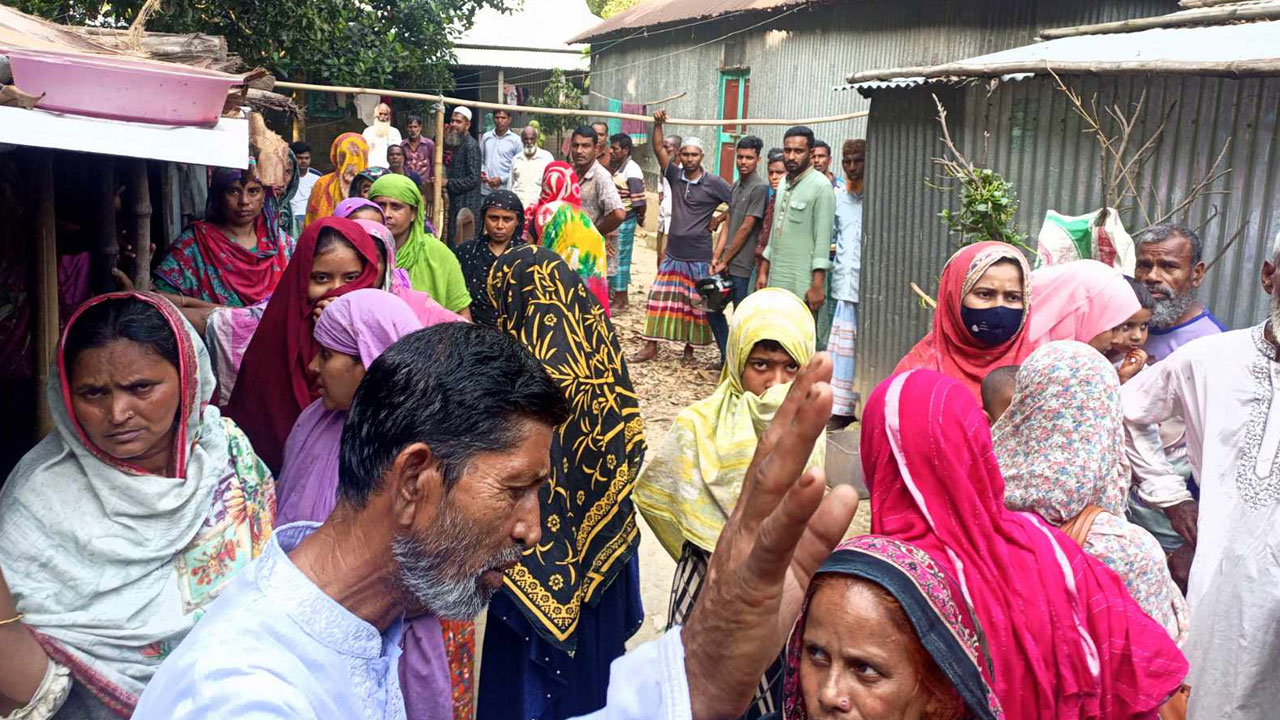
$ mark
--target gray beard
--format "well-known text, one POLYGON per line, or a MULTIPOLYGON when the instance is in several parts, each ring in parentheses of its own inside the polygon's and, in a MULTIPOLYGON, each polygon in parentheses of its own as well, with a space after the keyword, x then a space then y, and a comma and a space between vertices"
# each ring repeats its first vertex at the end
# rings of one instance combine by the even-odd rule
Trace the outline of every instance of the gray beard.
MULTIPOLYGON (((1180 295, 1171 292, 1168 300, 1155 300, 1150 323, 1153 328, 1167 328, 1175 325, 1188 308, 1198 300, 1198 288, 1191 288, 1186 292, 1180 295)), ((1165 290, 1172 290, 1166 286, 1165 290)))
POLYGON ((455 148, 461 143, 461 134, 451 131, 445 133, 444 143, 446 147, 455 148))
POLYGON ((484 610, 497 590, 483 583, 481 577, 486 570, 511 564, 521 558, 520 548, 511 544, 493 556, 481 560, 471 567, 468 551, 482 545, 483 541, 457 511, 452 502, 447 497, 443 502, 438 520, 425 534, 399 534, 393 541, 392 550, 398 569, 399 584, 406 596, 437 617, 452 620, 471 620, 484 610))

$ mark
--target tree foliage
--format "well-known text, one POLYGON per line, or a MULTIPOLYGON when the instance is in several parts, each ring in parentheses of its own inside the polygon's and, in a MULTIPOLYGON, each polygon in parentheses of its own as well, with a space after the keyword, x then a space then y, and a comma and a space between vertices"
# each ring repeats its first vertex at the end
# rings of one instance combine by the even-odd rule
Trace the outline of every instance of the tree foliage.
MULTIPOLYGON (((505 8, 513 0, 295 0, 286 3, 263 0, 164 0, 162 7, 147 22, 148 31, 215 34, 225 37, 232 52, 238 53, 249 67, 265 67, 279 78, 332 84, 437 88, 451 86, 448 65, 453 58, 449 28, 460 30, 469 27, 476 12, 483 7, 505 8)), ((14 4, 22 11, 74 25, 127 26, 146 0, 16 0, 14 4)))
MULTIPOLYGON (((533 104, 540 107, 582 110, 582 91, 571 82, 560 69, 555 69, 542 92, 535 100, 533 104)), ((559 135, 586 123, 585 116, 572 115, 568 116, 547 115, 540 118, 541 128, 544 132, 554 135, 559 135)))

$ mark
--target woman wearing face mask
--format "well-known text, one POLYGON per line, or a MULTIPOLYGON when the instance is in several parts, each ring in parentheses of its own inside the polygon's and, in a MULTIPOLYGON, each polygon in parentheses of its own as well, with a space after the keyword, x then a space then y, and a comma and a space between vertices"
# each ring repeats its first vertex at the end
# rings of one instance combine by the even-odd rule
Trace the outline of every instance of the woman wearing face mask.
POLYGON ((951 257, 941 275, 932 329, 897 365, 894 373, 915 369, 933 369, 962 382, 976 397, 980 397, 981 382, 988 372, 1002 366, 1017 365, 1034 349, 1027 332, 1031 292, 1031 273, 1025 257, 1015 246, 999 242, 983 242, 965 247, 951 257))
POLYGON ((374 240, 361 226, 348 219, 326 218, 310 225, 299 241, 297 251, 267 306, 244 356, 226 411, 246 432, 259 456, 276 473, 281 468, 284 444, 297 417, 318 395, 307 367, 318 350, 313 334, 315 320, 336 297, 355 290, 379 286, 379 254, 374 240))
MULTIPOLYGON (((684 623, 705 581, 710 556, 739 494, 760 433, 766 428, 799 370, 816 353, 814 316, 795 294, 777 287, 752 292, 733 313, 720 382, 712 395, 682 410, 654 456, 642 467, 633 498, 660 542, 678 563, 671 593, 668 627, 684 623)), ((754 718, 776 710, 782 667, 780 663, 770 669, 746 717, 754 718)), ((808 465, 820 466, 825 454, 825 442, 820 436, 808 465)))
POLYGON ((867 535, 842 542, 815 573, 787 647, 782 720, 804 720, 833 717, 866 720, 1003 720, 1004 714, 992 690, 990 662, 980 628, 957 582, 920 549, 896 539, 867 535))

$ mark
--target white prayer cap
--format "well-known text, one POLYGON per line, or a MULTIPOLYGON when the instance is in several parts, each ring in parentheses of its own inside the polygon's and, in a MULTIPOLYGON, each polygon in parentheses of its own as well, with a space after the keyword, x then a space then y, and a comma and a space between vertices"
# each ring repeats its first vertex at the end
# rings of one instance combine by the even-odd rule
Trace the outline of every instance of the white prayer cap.
POLYGON ((705 150, 701 140, 691 136, 682 138, 681 150, 685 147, 692 147, 700 151, 705 150))
POLYGON ((456 106, 453 111, 453 114, 461 115, 469 121, 473 120, 472 119, 472 112, 469 107, 463 106, 456 106))

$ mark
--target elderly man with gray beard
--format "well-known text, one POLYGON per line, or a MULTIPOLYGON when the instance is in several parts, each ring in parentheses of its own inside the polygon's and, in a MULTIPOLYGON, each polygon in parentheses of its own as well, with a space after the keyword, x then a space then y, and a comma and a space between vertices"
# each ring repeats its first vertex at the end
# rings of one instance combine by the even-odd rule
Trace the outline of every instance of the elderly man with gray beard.
POLYGON ((1277 236, 1269 259, 1261 265, 1261 286, 1270 298, 1270 318, 1253 328, 1211 335, 1181 347, 1122 386, 1122 396, 1129 437, 1129 455, 1143 498, 1159 506, 1184 508, 1174 525, 1187 540, 1186 552, 1193 554, 1187 600, 1191 611, 1191 632, 1184 649, 1192 666, 1186 682, 1191 686, 1190 719, 1236 720, 1270 718, 1280 703, 1280 585, 1280 367, 1277 331, 1280 327, 1280 240, 1277 236), (1167 460, 1162 444, 1150 426, 1171 421, 1185 422, 1187 459, 1202 491, 1198 502, 1191 496, 1179 472, 1167 460))
MULTIPOLYGON (((509 336, 472 324, 450 323, 409 334, 372 363, 359 386, 342 434, 337 506, 324 524, 300 522, 278 527, 259 558, 240 572, 151 680, 136 709, 134 720, 232 718, 261 720, 406 717, 397 670, 403 619, 425 611, 451 620, 474 617, 503 584, 503 571, 537 548, 541 537, 539 492, 549 474, 554 429, 571 414, 567 401, 536 358, 509 336)), ((857 507, 857 494, 844 485, 827 492, 822 471, 803 468, 831 412, 830 359, 819 353, 799 375, 760 441, 737 505, 721 534, 700 601, 687 624, 613 662, 606 707, 588 717, 594 720, 735 718, 745 710, 758 679, 790 634, 812 574, 847 530, 857 507)))

